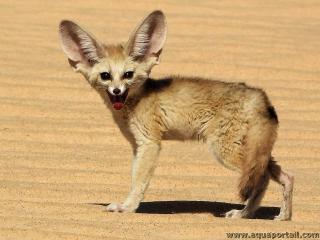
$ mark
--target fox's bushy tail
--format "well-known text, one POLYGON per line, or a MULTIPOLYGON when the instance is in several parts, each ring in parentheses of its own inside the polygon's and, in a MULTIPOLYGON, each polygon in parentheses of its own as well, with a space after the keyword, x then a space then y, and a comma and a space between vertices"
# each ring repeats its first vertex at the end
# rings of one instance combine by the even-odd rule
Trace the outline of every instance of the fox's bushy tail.
POLYGON ((269 177, 268 165, 272 158, 271 153, 276 136, 276 127, 273 123, 265 122, 265 124, 257 124, 251 127, 248 132, 246 144, 246 159, 244 162, 242 169, 242 174, 240 178, 239 187, 239 193, 241 201, 246 201, 254 192, 260 185, 262 186, 265 179, 269 177))

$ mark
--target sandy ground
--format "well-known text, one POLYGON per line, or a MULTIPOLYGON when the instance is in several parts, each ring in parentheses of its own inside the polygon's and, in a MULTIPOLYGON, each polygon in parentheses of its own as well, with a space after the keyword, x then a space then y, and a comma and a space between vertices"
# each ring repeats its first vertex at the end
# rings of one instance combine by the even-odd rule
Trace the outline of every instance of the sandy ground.
POLYGON ((291 231, 310 232, 320 231, 320 177, 320 113, 320 1, 315 1, 160 1, 66 1, 23 1, 13 0, 0 2, 0 177, 0 239, 213 239, 226 239, 226 232, 282 232, 291 231), (238 205, 237 188, 238 174, 225 169, 216 162, 205 146, 198 143, 165 142, 156 172, 139 213, 131 214, 105 213, 105 205, 112 201, 122 201, 129 190, 131 153, 129 146, 116 127, 102 101, 80 75, 74 74, 68 66, 58 41, 57 27, 60 20, 66 18, 74 20, 85 26, 99 38, 107 42, 124 41, 138 22, 153 9, 162 9, 167 15, 169 33, 161 64, 152 73, 153 78, 172 74, 193 75, 233 81, 241 81, 265 89, 277 109, 280 121, 279 137, 273 154, 283 167, 295 175, 294 206, 293 220, 289 222, 277 222, 264 219, 274 216, 279 210, 281 195, 280 187, 272 182, 262 203, 263 208, 255 220, 235 220, 218 217, 224 212, 238 205))

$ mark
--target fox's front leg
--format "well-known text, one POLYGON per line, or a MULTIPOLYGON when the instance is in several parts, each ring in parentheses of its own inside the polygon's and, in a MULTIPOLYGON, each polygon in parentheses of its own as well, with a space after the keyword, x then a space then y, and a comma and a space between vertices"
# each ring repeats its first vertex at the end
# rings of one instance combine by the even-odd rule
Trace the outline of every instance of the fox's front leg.
POLYGON ((138 207, 141 201, 143 200, 144 194, 148 186, 155 169, 159 151, 160 149, 160 143, 148 140, 143 140, 139 145, 136 150, 136 154, 133 161, 132 170, 132 181, 131 190, 123 204, 112 203, 107 206, 107 211, 116 212, 134 212, 138 207))

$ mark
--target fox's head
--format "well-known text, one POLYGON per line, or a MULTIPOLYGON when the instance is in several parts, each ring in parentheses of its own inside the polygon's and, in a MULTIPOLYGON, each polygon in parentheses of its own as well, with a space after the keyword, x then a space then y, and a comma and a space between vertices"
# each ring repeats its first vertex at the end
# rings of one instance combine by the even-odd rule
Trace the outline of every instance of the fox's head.
POLYGON ((59 30, 62 48, 68 58, 70 65, 78 72, 82 73, 93 87, 100 91, 106 91, 115 110, 120 110, 124 105, 128 94, 133 94, 137 93, 144 82, 148 77, 153 66, 159 63, 159 56, 162 50, 166 37, 166 24, 164 14, 160 11, 154 11, 146 17, 131 35, 129 39, 125 44, 113 45, 105 45, 101 43, 94 36, 72 21, 64 20, 60 22, 59 30))

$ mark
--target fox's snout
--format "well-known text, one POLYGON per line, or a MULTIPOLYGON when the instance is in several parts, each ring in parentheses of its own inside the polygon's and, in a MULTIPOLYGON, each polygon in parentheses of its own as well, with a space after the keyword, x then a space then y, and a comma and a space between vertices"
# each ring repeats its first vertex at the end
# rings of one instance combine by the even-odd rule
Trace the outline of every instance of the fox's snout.
POLYGON ((106 91, 108 95, 112 105, 114 109, 118 110, 122 109, 125 103, 129 90, 129 89, 122 85, 122 86, 119 87, 109 86, 106 91))
POLYGON ((109 94, 114 95, 120 95, 124 94, 127 89, 127 87, 123 85, 119 86, 108 86, 107 90, 109 94))

